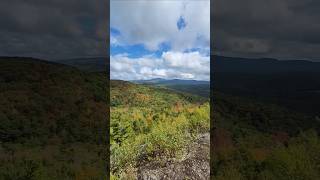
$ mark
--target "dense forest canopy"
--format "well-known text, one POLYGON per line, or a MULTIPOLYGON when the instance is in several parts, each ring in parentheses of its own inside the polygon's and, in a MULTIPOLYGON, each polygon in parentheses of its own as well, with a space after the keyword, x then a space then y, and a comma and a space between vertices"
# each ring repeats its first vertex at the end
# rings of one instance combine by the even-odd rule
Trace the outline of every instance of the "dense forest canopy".
POLYGON ((319 74, 319 63, 304 61, 280 61, 272 59, 264 59, 254 60, 250 59, 213 56, 214 60, 212 72, 214 76, 213 111, 213 119, 215 126, 213 133, 212 150, 213 150, 211 166, 214 179, 222 180, 227 179, 319 179, 320 175, 319 163, 320 164, 318 153, 320 146, 319 134, 320 130, 319 107, 320 97, 317 91, 320 87, 319 74))
POLYGON ((104 158, 105 152, 107 124, 107 113, 106 92, 107 82, 105 73, 87 73, 68 66, 30 58, 15 58, 1 57, 0 62, 0 139, 1 143, 0 148, 0 179, 40 179, 44 177, 55 179, 73 179, 81 176, 89 178, 100 179, 106 175, 104 158))

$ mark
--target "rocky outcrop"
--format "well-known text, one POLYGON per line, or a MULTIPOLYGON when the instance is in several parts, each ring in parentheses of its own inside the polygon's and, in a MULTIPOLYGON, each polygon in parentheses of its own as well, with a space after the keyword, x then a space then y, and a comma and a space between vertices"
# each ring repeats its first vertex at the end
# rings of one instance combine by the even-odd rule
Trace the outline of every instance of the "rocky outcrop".
POLYGON ((210 179, 210 136, 209 132, 198 136, 195 142, 191 144, 186 148, 186 152, 182 158, 178 160, 177 159, 173 160, 167 160, 161 163, 159 162, 155 162, 149 163, 138 168, 138 179, 143 180, 160 180, 164 179, 181 180, 206 180, 210 179))

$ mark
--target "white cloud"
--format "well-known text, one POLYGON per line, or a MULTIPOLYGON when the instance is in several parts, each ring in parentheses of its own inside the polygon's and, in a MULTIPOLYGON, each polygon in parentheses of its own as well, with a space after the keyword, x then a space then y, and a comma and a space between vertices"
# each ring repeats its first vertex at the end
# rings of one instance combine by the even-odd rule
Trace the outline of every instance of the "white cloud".
POLYGON ((192 1, 188 0, 182 1, 119 1, 113 0, 111 3, 111 27, 118 29, 122 33, 117 40, 124 44, 143 44, 150 50, 157 50, 160 44, 164 42, 170 42, 174 51, 182 51, 184 50, 197 47, 204 48, 209 47, 210 37, 210 1, 192 1), (177 27, 177 21, 182 16, 187 24, 185 28, 179 31, 177 27))
POLYGON ((111 75, 111 79, 117 79, 130 80, 160 78, 173 79, 173 78, 184 79, 209 80, 210 74, 210 58, 208 55, 210 44, 210 0, 205 0, 197 1, 193 0, 165 1, 147 1, 123 1, 111 0, 111 12, 110 23, 111 27, 120 31, 120 34, 110 39, 112 45, 118 45, 122 46, 126 45, 143 44, 147 49, 152 51, 159 50, 159 46, 163 43, 169 43, 172 48, 168 51, 163 53, 161 57, 156 57, 152 54, 137 58, 130 58, 129 54, 112 55, 110 59, 111 75), (177 26, 177 21, 182 17, 187 25, 183 29, 179 30, 177 26), (188 52, 185 50, 196 49, 198 51, 188 52))
POLYGON ((169 51, 162 54, 161 58, 158 58, 150 56, 138 58, 131 58, 125 54, 112 56, 110 57, 111 79, 135 80, 142 79, 162 78, 169 79, 186 79, 205 80, 209 80, 210 76, 210 57, 202 55, 198 52, 185 52, 187 53, 169 51))
POLYGON ((194 77, 194 75, 190 73, 181 73, 182 74, 180 75, 186 79, 193 79, 194 77))
POLYGON ((110 44, 114 46, 116 46, 120 45, 120 44, 117 38, 111 35, 110 36, 110 44))
POLYGON ((177 68, 194 71, 200 70, 201 71, 204 69, 209 68, 210 64, 209 59, 210 58, 206 56, 202 56, 199 52, 195 51, 195 52, 184 53, 178 52, 167 52, 163 53, 162 57, 164 61, 168 66, 169 67, 177 68))

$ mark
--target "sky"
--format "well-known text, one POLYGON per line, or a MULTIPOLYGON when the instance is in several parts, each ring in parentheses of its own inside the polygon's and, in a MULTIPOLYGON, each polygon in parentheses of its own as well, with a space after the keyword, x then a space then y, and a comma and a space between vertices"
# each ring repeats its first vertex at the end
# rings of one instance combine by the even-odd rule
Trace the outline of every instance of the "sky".
POLYGON ((320 61, 320 0, 228 0, 215 0, 211 9, 212 16, 211 25, 213 46, 212 53, 225 56, 246 57, 262 57, 282 59, 303 59, 307 60, 320 61))
POLYGON ((1 0, 0 5, 0 56, 21 56, 34 57, 49 60, 53 60, 66 59, 80 57, 107 57, 107 44, 109 36, 108 31, 108 1, 104 0, 28 0, 24 1, 20 0, 1 0))
MULTIPOLYGON (((179 57, 186 57, 196 56, 203 59, 208 52, 208 42, 211 37, 213 43, 212 54, 240 57, 265 57, 283 59, 303 59, 320 61, 320 1, 314 0, 213 0, 209 9, 209 0, 193 0, 187 1, 177 0, 52 0, 0 0, 0 56, 20 56, 35 57, 50 60, 56 60, 83 57, 95 57, 108 56, 107 50, 109 39, 112 43, 112 58, 117 56, 118 62, 123 61, 127 58, 142 62, 141 58, 146 59, 161 59, 163 67, 172 66, 169 62, 168 57, 176 56, 180 53, 179 57), (111 22, 112 28, 109 28, 108 8, 109 1, 112 7, 111 22), (207 34, 211 14, 211 35, 207 34), (164 52, 168 52, 167 56, 162 56, 164 52), (109 37, 109 29, 113 31, 109 37), (166 57, 167 61, 163 62, 166 57)), ((179 76, 205 79, 206 74, 189 74, 194 70, 186 71, 187 66, 179 76)), ((143 72, 153 71, 157 74, 163 74, 165 70, 159 67, 145 67, 143 72)), ((170 67, 169 77, 179 77, 172 75, 179 71, 172 71, 173 67, 170 67)), ((118 64, 116 68, 120 68, 118 64)))
POLYGON ((128 1, 110 0, 110 10, 110 71, 111 79, 134 80, 143 80, 156 78, 171 79, 210 80, 210 0, 178 0, 156 1, 146 0, 128 1))

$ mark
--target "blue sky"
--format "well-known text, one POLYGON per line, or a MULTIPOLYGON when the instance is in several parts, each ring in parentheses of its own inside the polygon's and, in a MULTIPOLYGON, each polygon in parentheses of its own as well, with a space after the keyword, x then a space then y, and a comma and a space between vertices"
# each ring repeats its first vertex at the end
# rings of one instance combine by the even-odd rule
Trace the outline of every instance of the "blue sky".
POLYGON ((173 79, 186 79, 209 80, 210 74, 210 59, 209 55, 210 37, 210 8, 209 1, 140 1, 136 2, 120 1, 111 1, 110 34, 110 50, 111 54, 110 58, 111 76, 112 79, 121 79, 125 80, 146 79, 158 78, 173 79))

